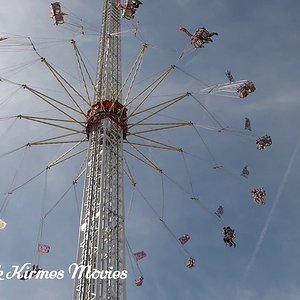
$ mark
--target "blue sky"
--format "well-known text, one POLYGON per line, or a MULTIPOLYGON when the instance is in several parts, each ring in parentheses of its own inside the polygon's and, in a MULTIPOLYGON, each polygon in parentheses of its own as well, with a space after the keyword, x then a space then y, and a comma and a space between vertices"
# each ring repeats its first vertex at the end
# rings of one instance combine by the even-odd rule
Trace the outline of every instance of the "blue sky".
MULTIPOLYGON (((205 1, 193 0, 171 1, 145 1, 136 14, 139 39, 129 34, 124 35, 122 47, 123 80, 144 42, 149 43, 135 92, 173 63, 189 73, 197 76, 199 82, 175 69, 149 102, 149 105, 188 91, 195 93, 204 87, 202 83, 212 84, 226 82, 224 72, 230 68, 236 79, 252 79, 258 89, 245 100, 215 96, 196 96, 221 123, 243 133, 219 132, 197 127, 214 158, 225 168, 214 170, 212 158, 192 127, 183 128, 152 136, 166 143, 171 143, 198 157, 184 155, 187 170, 181 154, 152 149, 144 152, 164 170, 167 175, 186 189, 186 194, 164 176, 165 206, 165 222, 177 237, 186 232, 192 237, 186 248, 196 259, 196 267, 190 270, 183 265, 188 258, 136 190, 132 210, 127 222, 126 235, 134 252, 142 249, 149 255, 139 264, 145 278, 143 287, 135 287, 132 269, 128 261, 128 299, 188 299, 261 300, 299 299, 299 205, 298 170, 300 166, 299 153, 299 94, 298 83, 300 62, 298 56, 300 46, 298 13, 300 5, 297 1, 205 1), (177 29, 182 25, 193 31, 203 26, 220 34, 207 47, 193 51, 178 59, 187 42, 187 37, 177 29), (236 229, 237 249, 226 248, 222 241, 221 230, 224 224, 236 229), (251 186, 263 186, 267 192, 266 204, 258 207, 250 197, 251 186), (203 205, 213 212, 221 204, 224 208, 223 224, 190 198, 192 194, 190 184, 203 205), (273 146, 260 152, 255 147, 255 138, 267 133, 273 137, 273 146), (243 129, 245 117, 251 118, 254 136, 245 135, 243 129), (240 177, 240 172, 246 163, 251 171, 248 181, 240 177)), ((79 36, 61 26, 54 26, 50 17, 49 3, 28 0, 25 6, 16 0, 11 0, 0 13, 1 35, 10 37, 14 34, 32 37, 39 47, 41 55, 70 74, 69 80, 80 88, 75 79, 79 75, 69 40, 76 39, 94 75, 98 48, 97 32, 86 30, 86 36, 79 36), (51 48, 42 47, 41 38, 48 43, 53 38, 66 41, 51 48)), ((13 194, 4 213, 0 215, 9 225, 1 233, 0 265, 8 272, 12 265, 33 262, 43 196, 45 176, 44 175, 13 194)), ((41 267, 51 270, 66 270, 75 260, 79 220, 78 205, 73 189, 47 218, 43 235, 45 243, 51 244, 51 252, 41 258, 41 267)), ((59 86, 39 61, 34 52, 23 46, 14 46, 5 51, 4 43, 0 41, 0 76, 22 83, 29 84, 58 97, 65 97, 59 86), (34 65, 19 72, 6 74, 6 67, 28 62, 37 59, 34 65)), ((1 203, 10 189, 15 173, 16 177, 12 186, 18 186, 44 168, 67 148, 41 145, 0 158, 1 181, 0 185, 1 203)), ((63 280, 34 280, 23 282, 15 279, 0 281, 0 292, 2 300, 23 299, 71 299, 73 285, 71 279, 66 275, 63 280)), ((1 149, 0 154, 34 140, 55 135, 56 131, 41 125, 19 120, 10 126, 14 120, 0 120, 1 149)), ((48 171, 47 182, 46 212, 70 185, 83 159, 84 155, 48 171)), ((139 189, 158 212, 162 209, 161 175, 131 159, 127 159, 139 189)), ((208 127, 217 126, 192 98, 188 99, 161 114, 160 120, 180 119, 208 127)), ((23 114, 46 110, 48 106, 24 90, 19 90, 5 105, 1 104, 1 117, 23 114)), ((61 3, 94 27, 99 28, 102 6, 102 1, 76 1, 66 0, 61 3)), ((1 82, 1 103, 18 88, 1 82)), ((125 202, 128 209, 132 191, 129 182, 125 177, 125 202)), ((82 180, 76 188, 79 202, 82 194, 82 180)), ((124 30, 133 25, 122 21, 124 30)), ((16 43, 24 42, 20 37, 16 43)))

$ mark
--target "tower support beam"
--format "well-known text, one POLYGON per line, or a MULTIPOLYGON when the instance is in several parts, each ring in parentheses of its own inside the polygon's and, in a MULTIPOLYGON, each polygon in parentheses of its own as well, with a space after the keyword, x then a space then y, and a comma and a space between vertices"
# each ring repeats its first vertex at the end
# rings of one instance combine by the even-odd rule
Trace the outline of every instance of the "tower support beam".
POLYGON ((123 140, 127 133, 127 126, 126 111, 117 97, 121 97, 121 41, 119 35, 112 35, 112 33, 120 32, 121 15, 118 9, 116 0, 104 0, 101 35, 98 59, 96 83, 96 91, 94 97, 94 102, 87 114, 87 132, 89 140, 88 156, 80 222, 77 261, 79 269, 75 277, 74 292, 73 300, 126 300, 126 287, 123 270, 126 270, 125 257, 124 214, 123 159, 123 140))

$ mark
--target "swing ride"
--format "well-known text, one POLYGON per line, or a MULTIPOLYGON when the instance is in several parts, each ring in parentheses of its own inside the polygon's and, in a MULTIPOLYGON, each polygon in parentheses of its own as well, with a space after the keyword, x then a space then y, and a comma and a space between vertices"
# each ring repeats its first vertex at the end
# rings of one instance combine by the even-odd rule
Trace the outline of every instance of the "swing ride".
MULTIPOLYGON (((42 270, 39 266, 54 247, 47 242, 44 233, 46 220, 57 208, 72 188, 84 177, 83 197, 81 206, 77 258, 78 266, 92 266, 97 270, 125 270, 128 258, 135 276, 133 283, 137 287, 142 287, 146 282, 147 278, 141 270, 141 262, 147 260, 151 255, 147 248, 134 251, 125 231, 125 227, 132 208, 130 204, 125 214, 124 177, 150 209, 163 228, 180 248, 186 257, 185 264, 186 269, 197 269, 196 258, 190 252, 188 246, 194 242, 194 237, 189 233, 181 234, 175 233, 165 216, 165 181, 182 191, 205 211, 216 220, 217 224, 223 226, 224 205, 209 207, 194 191, 188 164, 186 158, 200 158, 182 147, 173 145, 168 138, 163 139, 163 133, 191 129, 204 147, 214 171, 226 172, 227 168, 218 163, 213 153, 198 128, 213 130, 218 133, 242 132, 260 151, 273 144, 270 136, 257 137, 255 134, 233 129, 222 122, 201 102, 201 96, 224 96, 243 99, 250 96, 256 89, 254 82, 247 80, 235 80, 230 70, 225 73, 230 82, 206 86, 195 93, 186 92, 166 97, 161 101, 155 101, 155 94, 173 73, 177 72, 189 77, 195 77, 180 66, 180 57, 178 64, 169 66, 147 85, 139 87, 138 78, 149 43, 143 43, 125 81, 121 80, 121 22, 130 22, 135 18, 135 14, 142 2, 134 0, 126 0, 125 4, 112 0, 104 0, 103 5, 103 19, 96 77, 94 82, 86 59, 77 42, 73 39, 67 43, 73 49, 81 84, 74 83, 63 70, 44 55, 43 50, 48 46, 56 45, 61 42, 57 40, 42 41, 24 36, 1 36, 0 50, 17 51, 27 49, 36 59, 12 66, 0 74, 1 84, 15 88, 15 92, 24 91, 53 110, 51 114, 41 115, 26 113, 1 118, 21 122, 37 123, 55 129, 55 136, 44 136, 1 154, 0 158, 37 146, 70 145, 68 149, 46 165, 44 169, 18 185, 15 184, 16 173, 9 189, 0 205, 0 230, 7 230, 6 216, 9 203, 15 192, 30 184, 43 174, 47 175, 53 168, 75 158, 83 161, 70 186, 47 211, 43 202, 36 248, 37 254, 32 269, 24 272, 20 280, 33 279, 42 270), (163 198, 162 211, 158 212, 157 208, 140 189, 130 166, 132 160, 154 171, 161 180, 163 198), (13 78, 14 72, 29 68, 37 62, 41 63, 48 73, 63 92, 68 102, 46 90, 13 78), (183 187, 163 168, 151 157, 149 149, 173 152, 180 156, 190 184, 190 192, 183 187), (169 120, 164 114, 180 104, 190 101, 202 109, 214 124, 214 127, 197 124, 197 120, 169 120)), ((116 278, 88 278, 83 277, 75 278, 73 300, 109 300, 126 299, 126 281, 116 278)), ((67 27, 72 14, 58 1, 50 4, 52 18, 55 25, 83 35, 92 27, 81 25, 85 22, 81 19, 67 27)), ((212 37, 217 36, 218 32, 210 32, 204 27, 200 28, 193 34, 183 27, 179 29, 188 35, 190 44, 193 48, 203 48, 207 44, 213 42, 212 37)), ((247 180, 252 189, 251 194, 255 202, 260 205, 265 203, 266 191, 262 188, 257 188, 247 180)), ((223 228, 223 240, 226 246, 236 247, 234 230, 228 226, 223 228)), ((249 172, 246 165, 242 171, 236 171, 236 178, 244 177, 248 178, 249 172)), ((245 125, 241 121, 241 129, 251 131, 250 119, 246 118, 245 125)))
POLYGON ((205 27, 197 29, 195 33, 194 34, 190 33, 187 29, 183 27, 179 27, 179 30, 187 34, 190 39, 190 44, 196 48, 204 48, 204 46, 205 44, 213 42, 212 37, 219 34, 216 32, 209 32, 205 27))
POLYGON ((54 20, 54 23, 55 25, 64 24, 64 17, 66 14, 62 12, 61 7, 59 2, 53 2, 55 3, 51 3, 51 13, 50 17, 54 20))

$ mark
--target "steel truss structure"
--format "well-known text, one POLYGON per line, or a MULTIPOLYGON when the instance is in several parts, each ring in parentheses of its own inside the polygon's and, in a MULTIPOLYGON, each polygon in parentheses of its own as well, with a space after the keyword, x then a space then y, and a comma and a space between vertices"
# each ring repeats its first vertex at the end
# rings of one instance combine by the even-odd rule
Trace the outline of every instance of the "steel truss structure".
POLYGON ((88 156, 86 171, 86 175, 80 222, 78 254, 78 266, 84 271, 76 274, 73 300, 126 300, 126 289, 125 280, 120 278, 120 271, 125 270, 124 204, 123 185, 123 139, 126 134, 127 119, 123 113, 125 109, 119 101, 121 94, 121 39, 119 35, 112 35, 116 32, 120 32, 121 15, 116 0, 103 0, 103 12, 101 38, 98 59, 96 86, 94 102, 87 115, 87 131, 89 139, 88 156))

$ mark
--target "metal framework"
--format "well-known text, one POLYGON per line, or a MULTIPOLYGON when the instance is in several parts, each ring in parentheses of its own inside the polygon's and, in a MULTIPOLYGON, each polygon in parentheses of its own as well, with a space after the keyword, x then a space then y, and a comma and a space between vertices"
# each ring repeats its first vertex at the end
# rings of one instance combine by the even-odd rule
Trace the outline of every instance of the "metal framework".
POLYGON ((126 300, 126 287, 124 278, 117 278, 121 275, 118 271, 125 270, 124 204, 123 185, 123 140, 126 136, 127 128, 126 110, 119 101, 121 94, 121 36, 112 34, 121 31, 121 19, 116 0, 103 0, 103 7, 102 30, 99 52, 96 85, 96 89, 94 97, 94 102, 87 114, 87 131, 89 142, 85 184, 81 213, 80 230, 79 228, 78 265, 83 272, 76 273, 75 279, 73 300, 126 300))

